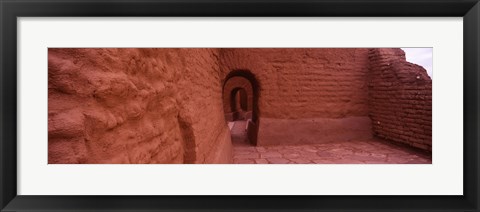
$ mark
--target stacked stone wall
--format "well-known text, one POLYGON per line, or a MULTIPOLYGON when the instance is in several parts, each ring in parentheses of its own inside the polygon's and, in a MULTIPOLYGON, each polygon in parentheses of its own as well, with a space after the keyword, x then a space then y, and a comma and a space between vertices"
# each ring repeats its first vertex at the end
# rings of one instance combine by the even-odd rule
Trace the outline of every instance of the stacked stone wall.
POLYGON ((374 135, 394 142, 398 142, 429 151, 432 151, 432 80, 427 74, 424 68, 406 61, 404 52, 400 49, 371 49, 369 53, 370 65, 371 67, 369 85, 369 113, 372 120, 373 131, 374 135))

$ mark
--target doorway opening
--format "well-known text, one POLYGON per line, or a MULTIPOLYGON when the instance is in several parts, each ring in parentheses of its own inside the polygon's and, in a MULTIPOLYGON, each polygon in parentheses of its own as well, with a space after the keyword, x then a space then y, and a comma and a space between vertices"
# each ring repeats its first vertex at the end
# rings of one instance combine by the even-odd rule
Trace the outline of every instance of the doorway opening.
POLYGON ((251 112, 252 114, 251 107, 249 110, 248 105, 248 98, 247 93, 244 88, 236 88, 232 90, 230 98, 231 114, 232 118, 231 116, 232 121, 242 120, 246 120, 251 119, 251 112))
POLYGON ((241 70, 237 70, 229 73, 225 79, 223 86, 223 98, 225 117, 231 132, 232 138, 232 142, 237 145, 256 145, 257 141, 257 134, 259 123, 258 117, 259 117, 258 103, 259 93, 259 85, 254 75, 249 71, 241 70))

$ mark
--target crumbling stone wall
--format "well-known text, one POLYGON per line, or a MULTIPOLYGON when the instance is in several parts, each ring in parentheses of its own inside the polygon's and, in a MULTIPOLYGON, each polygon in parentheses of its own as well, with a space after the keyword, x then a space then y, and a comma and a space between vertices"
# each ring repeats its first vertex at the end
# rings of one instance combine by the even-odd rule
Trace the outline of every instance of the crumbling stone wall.
POLYGON ((424 68, 406 61, 404 52, 400 49, 371 49, 369 53, 370 65, 371 67, 369 85, 369 114, 373 123, 373 133, 377 136, 392 141, 407 144, 422 149, 432 151, 432 80, 427 74, 424 68))
POLYGON ((48 49, 48 83, 49 95, 48 134, 49 138, 48 153, 49 163, 231 163, 231 145, 230 134, 224 120, 221 84, 219 76, 218 49, 104 49, 98 48, 80 49, 48 49))

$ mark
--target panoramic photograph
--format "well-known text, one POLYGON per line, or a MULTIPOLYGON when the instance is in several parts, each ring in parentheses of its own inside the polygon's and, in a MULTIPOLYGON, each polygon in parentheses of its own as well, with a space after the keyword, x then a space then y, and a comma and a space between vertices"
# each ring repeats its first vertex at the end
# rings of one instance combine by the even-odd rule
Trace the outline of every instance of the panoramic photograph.
POLYGON ((48 164, 432 164, 432 48, 48 48, 48 164))

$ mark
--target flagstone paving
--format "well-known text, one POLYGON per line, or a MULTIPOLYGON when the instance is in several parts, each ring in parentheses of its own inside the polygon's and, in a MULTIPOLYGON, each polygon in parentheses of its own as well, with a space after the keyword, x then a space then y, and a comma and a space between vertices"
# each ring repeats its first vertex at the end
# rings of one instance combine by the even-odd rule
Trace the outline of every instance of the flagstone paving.
POLYGON ((373 138, 371 140, 351 141, 320 144, 298 145, 266 146, 256 147, 249 144, 246 135, 245 127, 246 121, 236 121, 231 131, 234 150, 234 158, 233 160, 235 164, 432 164, 431 155, 421 151, 404 146, 389 143, 381 139, 373 138))

